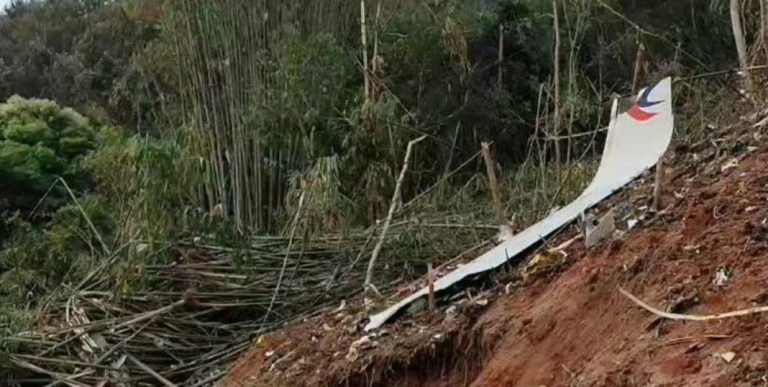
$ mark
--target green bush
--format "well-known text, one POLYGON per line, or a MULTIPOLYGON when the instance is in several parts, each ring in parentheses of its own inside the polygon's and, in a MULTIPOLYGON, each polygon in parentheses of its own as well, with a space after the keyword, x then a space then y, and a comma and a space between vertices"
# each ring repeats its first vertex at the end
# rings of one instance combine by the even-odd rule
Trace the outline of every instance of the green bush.
POLYGON ((50 187, 57 177, 63 177, 71 186, 81 188, 88 182, 88 176, 81 164, 84 156, 96 147, 96 132, 86 118, 69 108, 61 108, 55 102, 39 99, 26 99, 15 95, 0 105, 0 211, 11 209, 25 209, 37 202, 42 194, 50 187))

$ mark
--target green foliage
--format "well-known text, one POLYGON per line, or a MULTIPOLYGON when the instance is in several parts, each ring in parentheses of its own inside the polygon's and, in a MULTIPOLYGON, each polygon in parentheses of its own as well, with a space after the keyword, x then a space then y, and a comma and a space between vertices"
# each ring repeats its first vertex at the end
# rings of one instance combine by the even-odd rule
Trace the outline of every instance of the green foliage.
MULTIPOLYGON (((354 203, 344 195, 340 178, 341 162, 338 156, 331 156, 317 159, 314 166, 304 173, 297 174, 291 177, 286 206, 288 214, 294 216, 299 210, 298 206, 302 196, 304 196, 301 211, 301 219, 302 231, 311 234, 325 234, 329 232, 335 232, 344 231, 349 226, 345 223, 352 219, 354 203)), ((290 221, 284 223, 290 225, 290 221)))
POLYGON ((173 63, 161 59, 168 50, 160 38, 161 30, 159 26, 161 2, 153 0, 109 1, 58 0, 54 1, 27 1, 14 3, 0 19, 0 99, 5 99, 14 94, 52 99, 66 106, 72 106, 100 123, 116 123, 144 131, 151 130, 160 119, 160 113, 172 99, 173 89, 169 76, 163 73, 171 71, 173 63))
POLYGON ((87 183, 88 177, 81 164, 83 157, 97 146, 94 129, 85 118, 70 108, 60 108, 56 103, 46 100, 26 99, 13 95, 6 103, 0 104, 0 182, 0 211, 11 209, 29 209, 52 184, 57 177, 62 177, 74 187, 81 188, 87 183))
POLYGON ((78 199, 80 206, 73 204, 62 207, 54 213, 47 227, 42 228, 15 217, 10 222, 11 235, 4 243, 4 247, 0 254, 0 299, 13 300, 18 304, 32 303, 64 282, 80 281, 97 261, 94 257, 102 254, 100 243, 87 222, 85 216, 93 223, 100 236, 110 243, 116 229, 115 219, 111 216, 114 210, 105 199, 91 196, 78 199))
POLYGON ((31 325, 31 316, 25 309, 14 306, 3 305, 0 299, 0 366, 4 366, 4 362, 10 359, 4 358, 5 354, 18 352, 21 345, 19 341, 20 334, 28 330, 31 325))

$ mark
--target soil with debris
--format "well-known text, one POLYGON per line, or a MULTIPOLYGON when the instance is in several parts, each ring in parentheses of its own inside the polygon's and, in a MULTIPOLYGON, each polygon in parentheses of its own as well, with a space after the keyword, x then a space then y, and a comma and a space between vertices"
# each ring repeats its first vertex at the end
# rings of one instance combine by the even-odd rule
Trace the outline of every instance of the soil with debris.
POLYGON ((362 330, 367 314, 362 308, 347 306, 265 337, 233 367, 223 386, 328 386, 332 385, 429 386, 751 386, 768 384, 768 313, 702 322, 661 319, 620 294, 620 287, 656 308, 672 313, 708 315, 768 304, 768 169, 768 151, 751 126, 739 136, 729 135, 727 141, 715 134, 697 146, 677 146, 664 191, 665 210, 657 213, 648 210, 652 188, 649 177, 600 207, 604 211, 620 202, 630 203, 633 210, 616 224, 633 223, 633 228, 588 250, 580 240, 567 247, 565 264, 532 275, 498 274, 499 285, 443 306, 437 313, 421 312, 413 317, 401 319, 368 336, 362 330))

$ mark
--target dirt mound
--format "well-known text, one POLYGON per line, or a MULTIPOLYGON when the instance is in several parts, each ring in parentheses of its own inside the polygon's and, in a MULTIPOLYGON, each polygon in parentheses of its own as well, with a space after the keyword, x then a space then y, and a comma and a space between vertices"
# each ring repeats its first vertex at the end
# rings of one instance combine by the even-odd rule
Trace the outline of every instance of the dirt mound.
POLYGON ((710 314, 768 304, 768 171, 768 151, 748 146, 752 135, 725 144, 707 140, 707 152, 688 147, 679 150, 678 166, 668 172, 670 182, 665 191, 666 210, 659 213, 642 211, 649 201, 651 186, 641 182, 632 190, 611 201, 627 201, 643 213, 634 229, 622 237, 587 251, 579 241, 568 248, 568 264, 533 280, 521 281, 517 274, 497 275, 498 286, 485 292, 469 291, 469 296, 444 307, 438 315, 423 313, 414 318, 400 320, 369 336, 360 331, 367 315, 361 308, 345 307, 264 338, 233 369, 223 386, 364 385, 399 386, 641 386, 764 385, 768 380, 768 315, 762 314, 704 322, 663 320, 639 307, 618 291, 620 287, 662 310, 688 314, 710 314))
POLYGON ((686 193, 670 212, 650 226, 579 259, 558 280, 523 289, 498 301, 479 321, 488 339, 498 343, 474 382, 475 386, 606 385, 724 386, 761 381, 768 369, 768 351, 765 325, 768 319, 762 315, 707 322, 664 321, 639 308, 618 292, 620 286, 653 304, 677 313, 710 314, 753 306, 768 300, 765 286, 768 276, 766 233, 768 176, 763 167, 768 161, 768 153, 761 153, 700 190, 686 193), (736 354, 730 362, 719 355, 728 353, 736 354))

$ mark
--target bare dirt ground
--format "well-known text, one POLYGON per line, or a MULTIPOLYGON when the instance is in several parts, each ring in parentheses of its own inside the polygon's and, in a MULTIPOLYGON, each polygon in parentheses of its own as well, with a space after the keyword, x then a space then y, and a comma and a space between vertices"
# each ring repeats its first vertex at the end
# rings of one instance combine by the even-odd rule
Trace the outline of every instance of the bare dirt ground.
POLYGON ((661 319, 641 308, 619 292, 620 287, 659 309, 677 313, 706 315, 768 304, 768 149, 750 124, 740 133, 713 134, 698 145, 676 147, 664 192, 666 210, 658 214, 646 210, 652 189, 647 178, 601 207, 606 208, 620 201, 632 203, 639 224, 626 234, 588 250, 579 241, 567 248, 568 263, 525 280, 514 272, 496 275, 496 285, 443 306, 437 314, 423 313, 400 320, 369 336, 361 331, 367 313, 359 307, 347 306, 265 337, 234 366, 222 386, 463 386, 768 386, 768 313, 702 322, 661 319))

